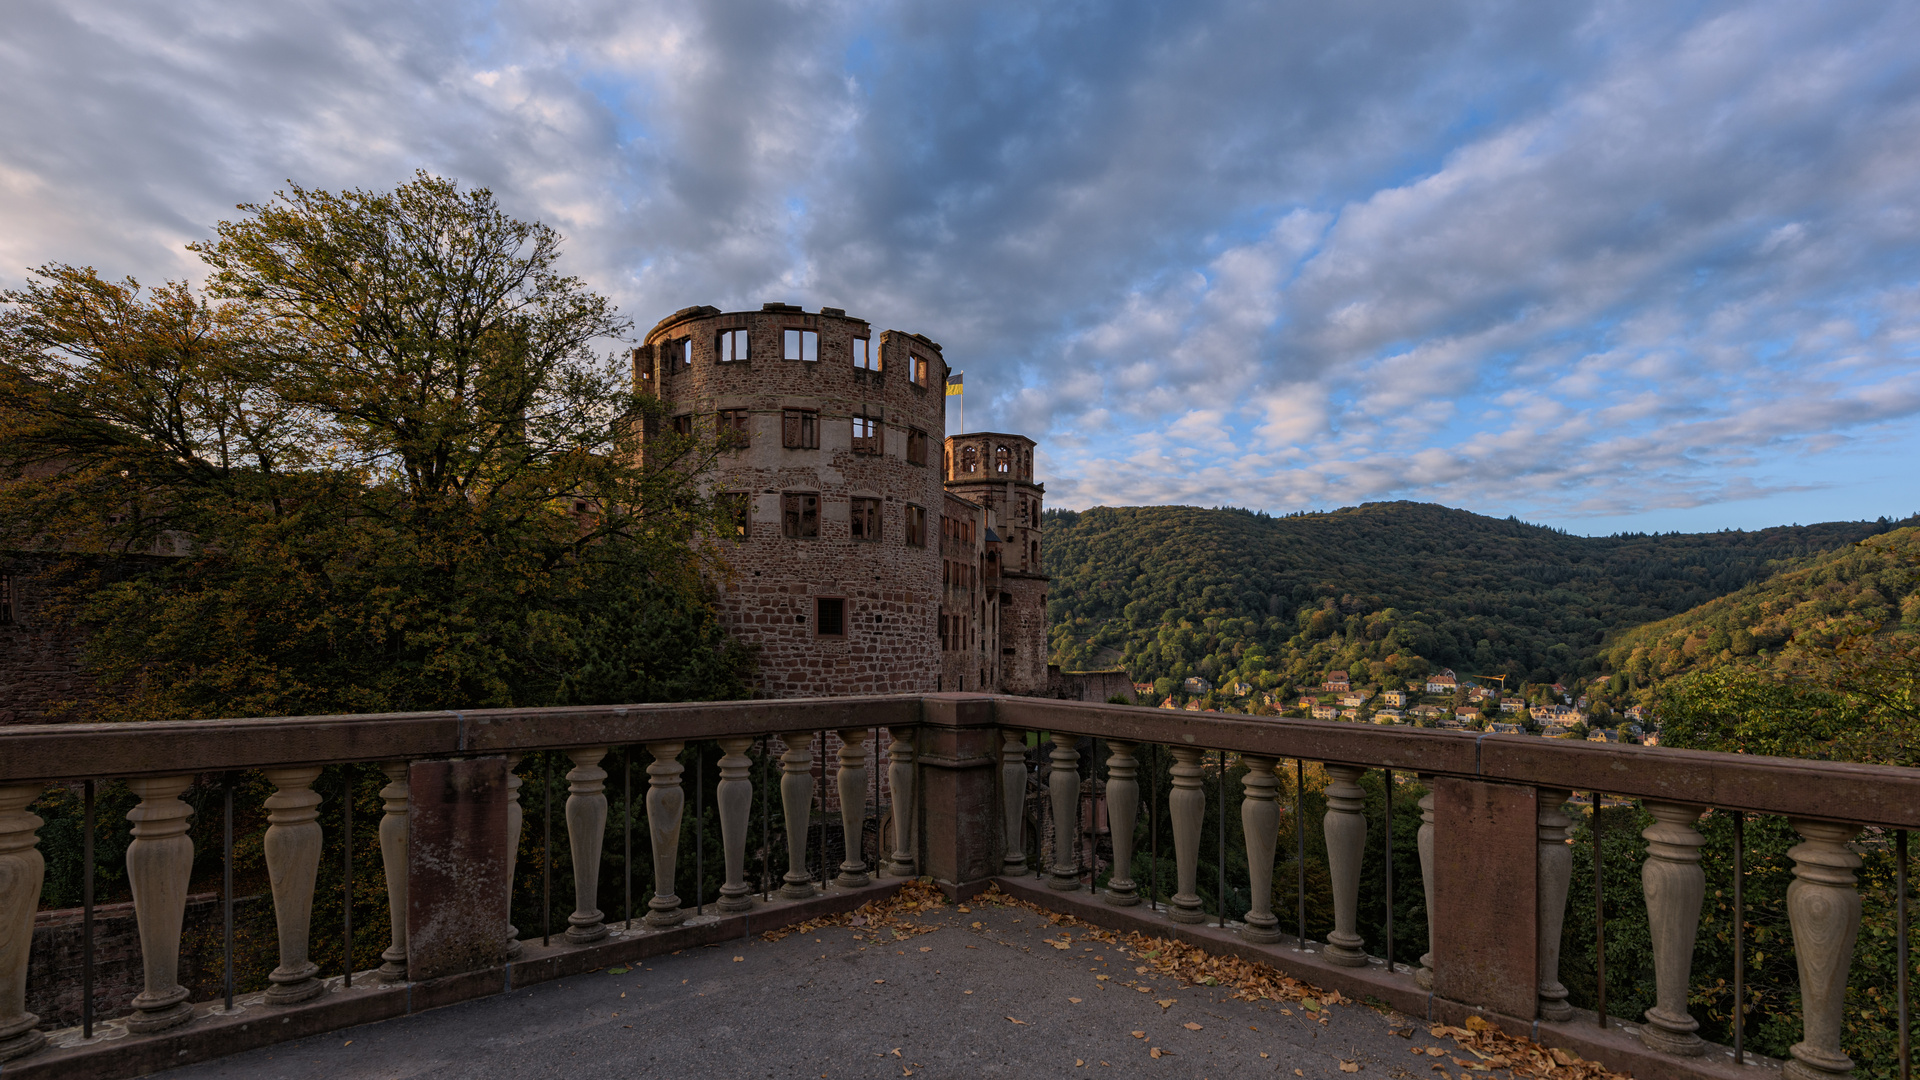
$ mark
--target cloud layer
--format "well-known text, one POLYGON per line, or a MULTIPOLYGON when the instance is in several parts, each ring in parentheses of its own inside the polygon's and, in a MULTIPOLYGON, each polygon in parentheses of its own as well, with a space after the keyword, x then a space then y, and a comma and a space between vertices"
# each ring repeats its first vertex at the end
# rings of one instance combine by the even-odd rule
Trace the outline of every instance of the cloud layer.
POLYGON ((968 421, 1039 436, 1055 504, 1190 502, 1296 510, 1387 498, 1424 498, 1591 531, 1818 519, 1920 510, 1910 459, 1920 434, 1920 7, 1896 3, 1338 5, 1210 0, 1186 4, 564 3, 63 4, 22 0, 0 47, 0 282, 51 259, 156 279, 197 273, 181 245, 289 177, 309 186, 389 186, 419 166, 493 188, 514 212, 547 220, 568 235, 571 265, 642 323, 687 304, 827 303, 931 335, 968 374, 968 421))

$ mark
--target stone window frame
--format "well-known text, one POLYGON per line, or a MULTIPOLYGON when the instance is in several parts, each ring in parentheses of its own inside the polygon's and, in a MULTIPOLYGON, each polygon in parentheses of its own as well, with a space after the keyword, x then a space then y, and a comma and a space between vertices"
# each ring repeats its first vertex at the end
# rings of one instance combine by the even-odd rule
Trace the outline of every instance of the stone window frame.
POLYGON ((1012 475, 1013 459, 1012 450, 1004 444, 996 445, 994 453, 994 463, 995 475, 1012 475))
POLYGON ((836 596, 815 596, 814 601, 814 633, 816 637, 847 638, 846 598, 836 596))
POLYGON ((882 423, 878 417, 862 414, 855 414, 850 419, 852 438, 851 447, 853 453, 863 455, 878 455, 884 453, 884 437, 882 423), (861 434, 864 426, 867 433, 861 434))
POLYGON ((781 492, 781 506, 782 536, 787 539, 804 540, 814 540, 819 538, 820 514, 820 494, 815 491, 794 490, 781 492), (810 507, 806 500, 811 500, 810 507))
POLYGON ((667 342, 668 362, 665 366, 671 371, 684 371, 691 370, 693 359, 693 340, 690 336, 674 339, 667 342))
POLYGON ((978 463, 979 455, 978 450, 973 444, 967 444, 962 449, 958 475, 974 475, 978 470, 978 463))
POLYGON ((782 333, 782 358, 788 360, 811 363, 817 363, 819 359, 819 330, 801 327, 784 327, 782 333), (799 355, 792 355, 795 351, 799 355), (810 350, 812 355, 807 355, 810 350))
POLYGON ((931 360, 917 352, 909 351, 909 360, 910 381, 916 386, 925 388, 930 385, 931 360))
POLYGON ((782 446, 788 449, 819 449, 820 412, 816 409, 787 408, 782 411, 782 446))
POLYGON ((728 491, 722 493, 723 507, 733 523, 734 534, 732 538, 737 541, 745 541, 753 536, 752 522, 753 494, 747 491, 728 491))
POLYGON ((850 345, 851 362, 855 370, 878 374, 881 370, 881 359, 878 351, 873 349, 870 336, 863 335, 851 338, 850 345))
POLYGON ((14 580, 11 572, 0 572, 0 625, 14 625, 16 620, 14 586, 14 580))
POLYGON ((720 409, 716 414, 716 432, 723 438, 727 438, 727 433, 731 432, 735 444, 728 449, 745 449, 751 446, 751 411, 744 408, 720 409))
POLYGON ((855 542, 862 543, 879 542, 882 537, 883 500, 875 497, 854 496, 850 498, 849 519, 849 538, 855 542))
POLYGON ((928 464, 929 435, 926 431, 910 427, 907 432, 906 459, 909 464, 923 467, 928 464))
POLYGON ((691 437, 693 435, 694 419, 691 412, 678 414, 672 417, 672 429, 674 434, 691 437))
POLYGON ((750 338, 747 328, 720 330, 716 337, 716 361, 722 363, 745 362, 750 358, 749 346, 750 338))
POLYGON ((905 526, 903 530, 905 544, 910 546, 923 548, 927 546, 926 508, 909 502, 904 509, 904 518, 905 526))

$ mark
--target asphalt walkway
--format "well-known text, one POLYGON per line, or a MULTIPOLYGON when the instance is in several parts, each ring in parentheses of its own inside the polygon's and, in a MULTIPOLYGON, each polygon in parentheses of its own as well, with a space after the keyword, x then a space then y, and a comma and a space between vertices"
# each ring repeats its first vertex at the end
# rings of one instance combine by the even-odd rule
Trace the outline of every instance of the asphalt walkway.
POLYGON ((1031 909, 977 903, 906 918, 909 929, 934 928, 899 938, 891 928, 833 926, 768 942, 757 938, 657 958, 649 965, 600 972, 157 1074, 169 1080, 526 1080, 537 1077, 757 1078, 1079 1076, 1171 1078, 1299 1077, 1311 1080, 1455 1080, 1454 1045, 1399 1015, 1348 1002, 1311 1012, 1298 1005, 1230 1000, 1228 989, 1188 985, 1155 973, 1144 960, 1080 927, 1065 931, 1031 909), (1428 1046, 1445 1047, 1447 1056, 1426 1055, 1428 1046))

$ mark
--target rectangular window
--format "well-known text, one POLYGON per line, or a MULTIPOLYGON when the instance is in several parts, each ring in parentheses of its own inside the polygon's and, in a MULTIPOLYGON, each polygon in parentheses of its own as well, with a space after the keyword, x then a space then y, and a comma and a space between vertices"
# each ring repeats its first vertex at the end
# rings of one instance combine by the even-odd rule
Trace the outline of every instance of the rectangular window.
POLYGON ((731 524, 734 538, 738 540, 746 540, 751 534, 751 521, 752 495, 747 492, 727 492, 722 495, 722 508, 731 524))
POLYGON ((819 448, 818 411, 789 409, 783 411, 783 444, 784 448, 805 449, 815 449, 819 448))
POLYGON ((818 597, 816 601, 816 632, 818 636, 845 636, 845 601, 841 598, 818 597))
POLYGON ((880 540, 881 500, 873 498, 856 498, 851 499, 850 537, 856 541, 876 541, 880 540))
POLYGON ((869 371, 879 371, 878 357, 871 349, 870 339, 866 338, 852 338, 852 359, 854 368, 869 371))
POLYGON ((14 603, 12 579, 11 574, 0 574, 0 625, 10 625, 14 623, 14 603))
POLYGON ((926 432, 916 429, 909 429, 907 441, 907 459, 910 464, 924 466, 928 463, 928 452, 929 440, 926 432))
POLYGON ((871 418, 856 415, 852 420, 852 449, 855 454, 880 454, 883 450, 879 422, 871 418))
POLYGON ((743 329, 723 331, 719 335, 716 352, 719 362, 727 363, 748 360, 748 344, 747 331, 743 329))
POLYGON ((813 539, 819 536, 819 497, 816 493, 798 492, 787 492, 782 495, 783 536, 790 539, 813 539))
POLYGON ((729 449, 742 449, 750 446, 749 410, 744 409, 719 410, 718 417, 718 433, 729 449))
POLYGON ((682 414, 673 417, 673 430, 675 434, 689 436, 693 435, 693 418, 691 414, 682 414))
POLYGON ((911 377, 914 384, 924 387, 929 385, 929 375, 930 365, 927 359, 917 354, 910 354, 911 377))
POLYGON ((924 547, 926 543, 926 509, 909 503, 905 510, 905 523, 906 543, 912 546, 924 547))
POLYGON ((673 366, 679 369, 686 369, 692 366, 692 347, 693 343, 691 338, 684 338, 669 343, 669 355, 674 362, 673 366))
POLYGON ((784 331, 784 358, 788 360, 798 360, 808 362, 818 362, 818 332, 809 330, 789 329, 784 331))

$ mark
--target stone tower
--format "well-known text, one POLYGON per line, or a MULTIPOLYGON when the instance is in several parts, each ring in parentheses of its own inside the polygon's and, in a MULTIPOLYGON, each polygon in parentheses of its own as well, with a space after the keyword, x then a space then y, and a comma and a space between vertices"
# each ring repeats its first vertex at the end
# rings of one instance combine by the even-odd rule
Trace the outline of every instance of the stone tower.
POLYGON ((947 492, 983 508, 987 515, 984 576, 998 583, 991 638, 997 638, 997 685, 1004 692, 1016 694, 1044 694, 1048 692, 1046 609, 1048 578, 1042 571, 1040 521, 1044 486, 1034 481, 1034 441, 1023 436, 996 432, 975 432, 946 438, 943 459, 947 492))

